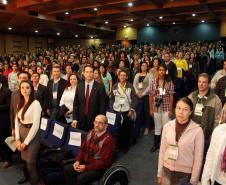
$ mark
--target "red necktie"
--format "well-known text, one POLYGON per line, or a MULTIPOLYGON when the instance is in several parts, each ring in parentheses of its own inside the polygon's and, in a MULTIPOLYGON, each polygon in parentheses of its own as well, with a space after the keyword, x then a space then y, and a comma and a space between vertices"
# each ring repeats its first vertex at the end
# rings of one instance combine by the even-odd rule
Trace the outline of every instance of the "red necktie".
POLYGON ((89 83, 86 88, 86 92, 85 101, 85 114, 88 114, 88 110, 89 98, 89 83))

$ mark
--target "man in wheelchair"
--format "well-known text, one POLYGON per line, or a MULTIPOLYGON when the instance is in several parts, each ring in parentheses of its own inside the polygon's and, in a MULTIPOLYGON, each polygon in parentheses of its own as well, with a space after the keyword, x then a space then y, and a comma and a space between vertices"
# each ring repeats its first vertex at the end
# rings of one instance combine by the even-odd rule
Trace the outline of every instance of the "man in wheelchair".
POLYGON ((108 168, 112 165, 112 158, 113 158, 116 146, 112 136, 107 133, 107 126, 108 121, 106 116, 102 115, 97 115, 94 121, 94 129, 89 132, 86 137, 82 143, 80 150, 76 158, 76 162, 73 164, 69 164, 64 167, 64 171, 65 179, 68 185, 85 185, 90 184, 95 181, 100 179, 108 168))

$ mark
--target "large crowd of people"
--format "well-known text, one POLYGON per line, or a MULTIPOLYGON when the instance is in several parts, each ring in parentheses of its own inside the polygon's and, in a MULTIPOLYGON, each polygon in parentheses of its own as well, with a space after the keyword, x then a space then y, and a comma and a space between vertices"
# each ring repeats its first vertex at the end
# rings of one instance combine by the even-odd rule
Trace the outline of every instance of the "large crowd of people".
POLYGON ((1 122, 0 127, 0 156, 5 168, 9 167, 12 163, 12 152, 3 141, 10 135, 15 136, 17 149, 21 153, 21 157, 24 163, 24 178, 17 183, 24 183, 28 177, 32 185, 39 185, 39 178, 36 167, 40 145, 39 130, 41 116, 67 124, 71 127, 77 128, 88 133, 76 158, 76 162, 65 167, 64 171, 66 182, 70 184, 87 184, 99 178, 112 163, 112 159, 115 151, 127 153, 131 144, 136 144, 136 141, 141 134, 147 135, 152 128, 154 128, 153 144, 150 148, 150 152, 156 152, 159 148, 159 158, 157 174, 158 185, 179 185, 183 183, 197 185, 200 180, 203 185, 226 185, 226 138, 224 133, 226 121, 226 63, 223 42, 195 42, 191 43, 181 42, 157 45, 151 44, 122 46, 117 44, 113 45, 102 45, 97 48, 93 46, 85 48, 78 46, 59 47, 54 49, 38 49, 37 51, 17 54, 6 54, 0 56, 0 118, 1 122), (107 122, 106 111, 122 115, 119 126, 117 140, 107 132, 107 122))

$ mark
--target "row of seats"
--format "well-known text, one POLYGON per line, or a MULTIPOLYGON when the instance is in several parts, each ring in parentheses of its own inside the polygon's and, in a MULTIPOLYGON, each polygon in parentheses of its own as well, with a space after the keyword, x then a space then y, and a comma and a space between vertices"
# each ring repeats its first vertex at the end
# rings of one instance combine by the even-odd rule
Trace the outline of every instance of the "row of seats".
MULTIPOLYGON (((71 151, 73 155, 73 159, 75 158, 79 151, 81 144, 86 136, 87 133, 83 131, 76 128, 73 128, 68 125, 64 124, 60 122, 45 118, 42 118, 40 128, 41 143, 46 147, 51 150, 50 156, 56 154, 60 150, 67 151, 71 151)), ((124 167, 120 165, 114 165, 108 169, 99 182, 96 182, 96 184, 105 185, 111 185, 118 184, 124 185, 128 184, 129 180, 129 171, 124 167)), ((118 127, 121 122, 121 115, 117 113, 107 112, 106 116, 108 117, 108 128, 107 132, 111 134, 117 141, 118 133, 118 127)), ((46 184, 51 185, 49 184, 54 184, 57 182, 63 182, 63 175, 61 170, 54 170, 49 173, 48 169, 48 175, 46 184)), ((49 166, 47 162, 45 166, 49 166)))

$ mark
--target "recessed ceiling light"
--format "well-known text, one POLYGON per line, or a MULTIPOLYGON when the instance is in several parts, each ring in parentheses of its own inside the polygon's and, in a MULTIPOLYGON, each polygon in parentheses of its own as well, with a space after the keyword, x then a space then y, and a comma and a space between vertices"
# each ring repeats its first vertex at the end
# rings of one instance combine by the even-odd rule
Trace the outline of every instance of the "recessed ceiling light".
POLYGON ((130 1, 128 4, 129 7, 132 7, 133 5, 132 1, 131 3, 130 1))
POLYGON ((126 28, 128 26, 125 25, 122 27, 126 28))
POLYGON ((97 11, 98 11, 98 7, 97 9, 96 7, 92 10, 97 11))
POLYGON ((35 30, 35 33, 38 33, 38 30, 35 30))
POLYGON ((131 19, 129 20, 132 22, 135 20, 131 19))
POLYGON ((10 28, 9 26, 8 30, 12 30, 11 26, 10 28))
POLYGON ((105 20, 105 24, 108 24, 110 22, 106 21, 105 20))
POLYGON ((89 37, 92 39, 95 37, 91 36, 89 37))
POLYGON ((175 24, 175 22, 171 23, 174 24, 175 24))
POLYGON ((145 25, 150 26, 150 24, 148 23, 145 25))
POLYGON ((7 0, 2 0, 2 4, 6 5, 7 4, 7 0))
POLYGON ((205 23, 205 20, 200 21, 203 23, 205 23))
POLYGON ((195 17, 196 15, 197 14, 193 13, 192 16, 195 17))
POLYGON ((65 15, 69 15, 69 12, 65 12, 65 15))
POLYGON ((163 19, 162 15, 161 17, 160 15, 159 19, 163 19))
POLYGON ((76 33, 75 37, 77 38, 78 36, 76 33))
POLYGON ((61 33, 57 32, 57 35, 60 36, 60 34, 61 33))

